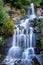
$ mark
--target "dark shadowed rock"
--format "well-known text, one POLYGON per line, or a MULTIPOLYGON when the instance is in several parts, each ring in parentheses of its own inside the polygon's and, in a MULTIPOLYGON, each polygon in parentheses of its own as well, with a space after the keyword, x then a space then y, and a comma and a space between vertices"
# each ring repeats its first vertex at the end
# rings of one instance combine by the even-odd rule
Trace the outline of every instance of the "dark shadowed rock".
POLYGON ((43 65, 43 55, 36 55, 36 57, 38 61, 40 64, 41 65, 43 65))
POLYGON ((34 58, 33 59, 33 65, 40 65, 40 64, 36 57, 34 58))
POLYGON ((7 64, 3 64, 1 65, 5 65, 7 64))

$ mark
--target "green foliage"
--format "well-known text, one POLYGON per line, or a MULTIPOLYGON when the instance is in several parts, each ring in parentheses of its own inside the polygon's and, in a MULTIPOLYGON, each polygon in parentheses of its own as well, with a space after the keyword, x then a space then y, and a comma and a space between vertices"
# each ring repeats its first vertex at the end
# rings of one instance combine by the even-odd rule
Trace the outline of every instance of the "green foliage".
POLYGON ((14 6, 19 9, 21 9, 23 6, 21 2, 19 0, 18 2, 14 2, 14 6))
POLYGON ((2 0, 0 0, 0 6, 2 6, 2 0))
POLYGON ((25 13, 25 9, 22 8, 21 11, 21 13, 24 17, 25 13))
MULTIPOLYGON (((0 24, 2 24, 8 21, 8 14, 6 13, 5 9, 2 7, 2 3, 0 7, 0 24)), ((1 2, 0 2, 1 3, 1 2)))
POLYGON ((0 24, 2 24, 8 21, 8 16, 6 12, 3 8, 0 8, 0 24))
POLYGON ((3 37, 0 37, 0 45, 2 45, 3 41, 3 37))
POLYGON ((30 3, 29 0, 22 0, 22 4, 24 5, 28 5, 30 3))
POLYGON ((29 3, 34 3, 35 6, 39 6, 41 1, 42 0, 29 0, 29 3))
POLYGON ((22 7, 30 4, 30 3, 34 3, 36 5, 34 6, 39 6, 41 1, 43 0, 6 0, 6 3, 10 3, 11 5, 21 9, 22 7))
POLYGON ((9 3, 12 5, 10 6, 15 6, 15 7, 20 9, 22 6, 21 0, 7 0, 4 2, 9 3))
POLYGON ((41 1, 40 5, 43 10, 43 0, 41 0, 41 1))
POLYGON ((11 20, 11 22, 4 23, 3 28, 3 32, 4 36, 11 36, 13 34, 14 30, 14 24, 11 20))
POLYGON ((41 48, 43 48, 43 20, 41 20, 40 25, 41 30, 42 34, 41 32, 41 39, 40 37, 41 41, 41 48))
POLYGON ((0 9, 0 35, 9 36, 13 34, 14 27, 14 23, 12 22, 11 21, 7 13, 1 4, 0 9))

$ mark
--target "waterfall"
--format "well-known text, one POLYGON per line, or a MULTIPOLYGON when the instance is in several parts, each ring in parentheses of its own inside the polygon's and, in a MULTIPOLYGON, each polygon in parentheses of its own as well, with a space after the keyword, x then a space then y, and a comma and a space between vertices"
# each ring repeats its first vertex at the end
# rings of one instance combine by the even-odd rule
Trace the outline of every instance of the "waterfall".
MULTIPOLYGON (((29 20, 29 19, 33 17, 33 14, 35 18, 34 5, 32 4, 30 5, 31 9, 30 13, 31 12, 30 14, 30 18, 26 18, 24 21, 24 19, 19 22, 21 22, 18 27, 17 23, 15 26, 16 26, 16 29, 14 29, 13 41, 12 42, 12 47, 9 49, 8 54, 6 57, 6 59, 4 60, 6 63, 10 63, 6 65, 12 65, 10 64, 15 65, 11 63, 14 63, 16 60, 21 59, 26 59, 27 60, 32 58, 30 57, 33 57, 35 53, 34 51, 33 44, 33 37, 34 37, 33 33, 34 35, 33 31, 33 27, 29 26, 29 22, 31 24, 29 20), (24 30, 26 30, 25 32, 24 34, 24 30), (6 60, 8 61, 5 61, 6 60)), ((28 15, 29 17, 29 14, 28 15)))

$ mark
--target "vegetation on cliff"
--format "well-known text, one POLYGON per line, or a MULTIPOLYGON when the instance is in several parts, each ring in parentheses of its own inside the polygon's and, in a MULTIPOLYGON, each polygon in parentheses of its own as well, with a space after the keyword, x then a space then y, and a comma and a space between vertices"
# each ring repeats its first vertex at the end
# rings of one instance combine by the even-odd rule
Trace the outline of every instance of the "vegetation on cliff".
MULTIPOLYGON (((0 0, 0 36, 4 37, 2 36, 6 37, 12 35, 14 30, 14 25, 13 21, 10 20, 10 18, 2 5, 2 1, 0 0)), ((2 40, 1 42, 2 38, 1 37, 0 44, 1 44, 2 40)))

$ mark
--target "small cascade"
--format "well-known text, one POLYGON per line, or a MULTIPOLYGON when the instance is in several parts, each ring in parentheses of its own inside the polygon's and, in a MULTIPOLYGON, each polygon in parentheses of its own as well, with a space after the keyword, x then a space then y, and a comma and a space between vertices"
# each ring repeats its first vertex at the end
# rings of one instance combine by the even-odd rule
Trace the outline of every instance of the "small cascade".
POLYGON ((34 5, 33 3, 31 4, 32 14, 36 15, 35 14, 34 5))
POLYGON ((30 19, 34 19, 37 18, 35 13, 34 4, 32 2, 31 4, 28 11, 26 16, 30 19))

